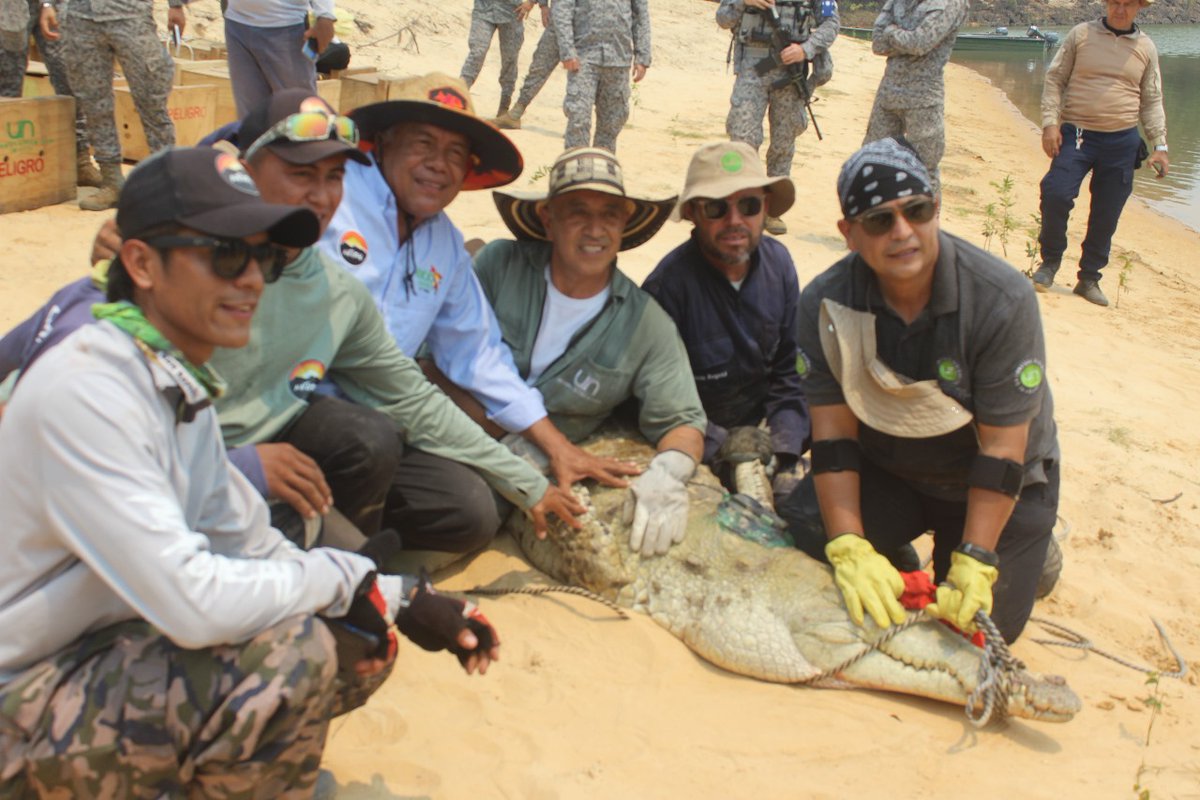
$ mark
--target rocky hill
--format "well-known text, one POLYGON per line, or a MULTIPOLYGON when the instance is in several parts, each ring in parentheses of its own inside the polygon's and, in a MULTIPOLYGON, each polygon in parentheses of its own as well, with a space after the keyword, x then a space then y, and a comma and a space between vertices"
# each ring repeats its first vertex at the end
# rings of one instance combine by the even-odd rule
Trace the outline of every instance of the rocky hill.
MULTIPOLYGON (((1003 25, 1020 27, 1028 24, 1047 25, 1068 25, 1103 15, 1104 3, 1097 0, 971 0, 968 24, 975 26, 1003 25)), ((1154 4, 1142 10, 1138 17, 1138 22, 1155 23, 1200 23, 1200 3, 1195 0, 1158 0, 1154 4)), ((843 23, 848 26, 869 26, 882 2, 844 2, 840 4, 843 23)))

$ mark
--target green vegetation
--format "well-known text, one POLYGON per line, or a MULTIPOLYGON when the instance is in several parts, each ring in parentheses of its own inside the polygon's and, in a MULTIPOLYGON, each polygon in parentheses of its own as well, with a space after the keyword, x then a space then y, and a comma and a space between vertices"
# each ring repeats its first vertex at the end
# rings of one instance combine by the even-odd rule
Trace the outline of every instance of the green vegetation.
POLYGON ((1151 736, 1154 724, 1158 716, 1164 707, 1160 692, 1160 678, 1157 672, 1151 672, 1145 681, 1145 685, 1150 688, 1149 696, 1140 699, 1150 711, 1149 718, 1143 743, 1142 757, 1136 773, 1133 788, 1137 800, 1151 800, 1151 790, 1143 784, 1144 775, 1147 771, 1146 754, 1151 742, 1151 736))

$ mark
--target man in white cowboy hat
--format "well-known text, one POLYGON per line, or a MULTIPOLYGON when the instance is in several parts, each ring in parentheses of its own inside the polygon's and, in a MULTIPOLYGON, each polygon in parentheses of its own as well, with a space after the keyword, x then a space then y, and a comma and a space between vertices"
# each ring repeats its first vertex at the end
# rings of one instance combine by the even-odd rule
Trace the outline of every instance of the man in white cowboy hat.
MULTIPOLYGON (((547 454, 560 488, 587 476, 614 485, 625 485, 622 476, 637 473, 636 467, 590 456, 572 443, 549 420, 540 393, 520 380, 491 309, 475 277, 461 233, 443 211, 462 190, 486 189, 512 182, 522 170, 522 157, 509 139, 475 114, 468 90, 460 79, 436 73, 413 78, 396 88, 398 99, 361 107, 351 114, 371 147, 369 165, 347 162, 343 198, 319 246, 367 286, 402 352, 415 357, 424 350, 433 360, 429 373, 466 391, 486 409, 486 419, 480 419, 494 436, 515 434, 509 442, 528 441, 547 454)), ((395 491, 388 501, 384 524, 396 509, 432 517, 449 502, 463 514, 462 496, 475 497, 480 522, 489 537, 504 519, 488 506, 492 500, 481 478, 467 466, 442 459, 428 463, 417 455, 399 467, 395 491), (400 487, 421 487, 419 494, 400 487)))
POLYGON ((682 193, 671 218, 688 220, 693 226, 690 239, 665 256, 642 285, 674 319, 687 349, 693 374, 708 420, 703 460, 716 468, 755 458, 775 464, 777 498, 794 486, 796 468, 808 445, 810 429, 808 410, 795 364, 799 285, 792 257, 780 242, 763 236, 766 217, 778 217, 794 204, 794 185, 788 177, 769 177, 750 144, 725 141, 702 145, 692 157, 682 193))
POLYGON ((956 237, 940 232, 930 173, 907 143, 888 138, 865 145, 842 166, 837 185, 844 218, 837 224, 852 252, 808 284, 801 296, 799 351, 796 363, 813 416, 812 472, 779 508, 803 550, 830 562, 851 616, 861 624, 864 608, 880 628, 905 619, 898 599, 904 583, 889 558, 922 533, 933 530, 936 600, 926 611, 972 633, 976 611, 988 612, 1006 641, 1017 639, 1031 611, 1056 518, 1060 459, 1050 391, 1045 379, 1045 347, 1038 305, 1031 285, 1010 265, 956 237))
POLYGON ((683 538, 687 519, 687 482, 702 454, 705 417, 687 364, 686 352, 668 315, 616 267, 617 253, 647 242, 665 221, 676 199, 653 201, 626 196, 619 163, 610 151, 598 148, 578 148, 562 153, 551 168, 549 193, 539 195, 493 192, 502 219, 518 240, 494 240, 477 253, 475 267, 523 380, 542 393, 553 422, 575 442, 591 434, 625 401, 636 397, 639 429, 658 451, 647 470, 631 483, 636 502, 630 546, 644 554, 662 553, 683 538))

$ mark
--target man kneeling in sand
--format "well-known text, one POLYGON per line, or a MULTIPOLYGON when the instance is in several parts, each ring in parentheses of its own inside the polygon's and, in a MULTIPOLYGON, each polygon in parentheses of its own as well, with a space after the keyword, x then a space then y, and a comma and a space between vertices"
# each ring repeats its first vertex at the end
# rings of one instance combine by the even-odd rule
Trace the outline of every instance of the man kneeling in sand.
POLYGON ((706 421, 688 365, 686 352, 670 317, 616 267, 617 252, 643 244, 662 226, 675 200, 652 201, 626 197, 620 166, 611 151, 581 147, 561 154, 550 171, 550 193, 536 196, 493 192, 502 218, 518 239, 493 241, 477 253, 475 264, 478 278, 496 315, 521 377, 541 392, 552 421, 573 442, 590 435, 619 405, 635 398, 640 431, 659 451, 646 471, 631 483, 637 501, 630 545, 644 554, 662 553, 684 537, 687 515, 686 484, 702 454, 706 421))
POLYGON ((310 209, 266 203, 236 158, 209 148, 165 150, 138 165, 123 187, 117 217, 124 236, 108 277, 109 302, 93 307, 99 324, 83 326, 29 369, 0 423, 0 522, 8 552, 0 567, 0 795, 277 796, 312 791, 330 719, 361 701, 387 676, 397 651, 391 621, 424 646, 452 647, 468 669, 484 671, 499 652, 494 630, 462 605, 398 575, 377 575, 372 559, 324 547, 302 552, 269 525, 266 504, 227 460, 212 402, 225 386, 207 363, 217 347, 244 347, 264 284, 277 278, 287 259, 282 248, 308 247, 319 235, 318 221, 310 209), (367 632, 349 635, 359 648, 336 646, 330 627, 367 632))

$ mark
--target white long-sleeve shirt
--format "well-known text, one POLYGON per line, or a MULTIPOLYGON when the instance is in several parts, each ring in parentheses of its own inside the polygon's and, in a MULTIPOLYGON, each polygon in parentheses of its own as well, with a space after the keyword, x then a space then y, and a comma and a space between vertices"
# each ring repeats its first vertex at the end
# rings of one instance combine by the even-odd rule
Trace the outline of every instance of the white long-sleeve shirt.
POLYGON ((203 389, 175 362, 149 360, 130 336, 106 321, 81 328, 40 360, 26 373, 0 421, 0 624, 0 684, 87 633, 120 621, 143 618, 181 647, 196 648, 245 641, 289 616, 322 612, 342 616, 373 563, 355 554, 324 549, 302 552, 269 525, 265 502, 226 458, 215 413, 209 406, 188 422, 177 419, 180 397, 203 398, 203 389))

